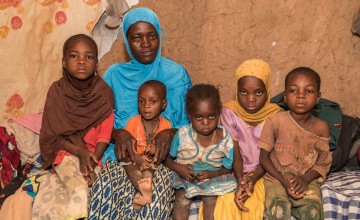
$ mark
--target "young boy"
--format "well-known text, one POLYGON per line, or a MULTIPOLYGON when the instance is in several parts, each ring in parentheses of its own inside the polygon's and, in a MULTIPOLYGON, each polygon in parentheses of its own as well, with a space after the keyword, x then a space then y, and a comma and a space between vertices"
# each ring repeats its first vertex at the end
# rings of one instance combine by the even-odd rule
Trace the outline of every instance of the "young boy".
POLYGON ((165 129, 171 128, 171 123, 160 115, 163 110, 165 110, 167 104, 166 93, 166 88, 164 84, 159 81, 154 80, 150 80, 141 85, 138 91, 138 108, 139 114, 130 119, 125 128, 137 141, 136 149, 134 149, 135 165, 130 163, 131 164, 124 165, 124 168, 134 186, 141 194, 137 193, 134 199, 134 209, 138 209, 147 204, 152 203, 152 182, 155 166, 152 160, 155 152, 153 138, 161 131, 165 129))
POLYGON ((265 211, 264 215, 265 219, 290 219, 292 215, 299 219, 323 219, 322 197, 321 195, 320 186, 316 180, 320 177, 324 180, 331 164, 331 157, 328 144, 329 140, 329 129, 327 123, 311 114, 314 107, 320 98, 320 76, 312 69, 305 67, 299 67, 288 73, 285 80, 285 90, 284 99, 289 108, 289 111, 278 113, 271 117, 266 121, 259 140, 260 152, 260 162, 267 172, 265 176, 265 211))

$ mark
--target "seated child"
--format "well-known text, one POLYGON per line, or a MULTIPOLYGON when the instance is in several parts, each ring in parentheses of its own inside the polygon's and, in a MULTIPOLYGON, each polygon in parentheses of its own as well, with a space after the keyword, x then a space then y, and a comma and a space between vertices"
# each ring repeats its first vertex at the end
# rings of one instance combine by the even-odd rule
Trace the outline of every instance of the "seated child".
POLYGON ((153 140, 157 133, 165 129, 171 128, 171 123, 160 115, 162 111, 166 108, 167 103, 166 94, 166 87, 162 82, 155 80, 150 80, 143 83, 138 90, 138 108, 139 114, 130 119, 125 128, 137 141, 134 158, 136 162, 133 164, 128 161, 124 167, 125 170, 135 188, 140 192, 135 195, 134 202, 134 209, 141 209, 143 206, 152 202, 152 180, 154 173, 155 166, 152 160, 156 149, 153 140))
POLYGON ((233 154, 233 141, 230 135, 222 126, 218 125, 221 108, 221 103, 218 89, 211 85, 203 84, 198 84, 188 90, 186 97, 186 111, 192 124, 184 126, 178 130, 172 141, 168 158, 166 159, 165 164, 173 171, 173 179, 172 184, 176 191, 173 215, 173 219, 188 219, 189 215, 190 204, 195 196, 200 196, 204 207, 204 219, 214 219, 214 209, 216 201, 218 195, 223 195, 236 189, 236 182, 234 177, 231 173, 233 154), (172 162, 175 158, 175 163, 172 162))
POLYGON ((317 180, 320 176, 324 180, 331 164, 331 156, 328 145, 329 141, 329 129, 326 122, 318 118, 314 117, 311 113, 314 107, 320 98, 320 76, 312 69, 305 67, 299 67, 289 72, 285 79, 285 90, 284 99, 289 108, 289 111, 279 113, 272 116, 266 120, 259 142, 261 148, 260 155, 260 163, 267 172, 265 176, 265 219, 290 219, 292 215, 298 219, 323 219, 323 207, 320 186, 317 180))
POLYGON ((63 77, 51 85, 48 92, 45 104, 39 140, 44 169, 54 165, 56 173, 44 177, 45 184, 41 184, 33 206, 33 219, 56 219, 59 212, 64 219, 87 218, 88 192, 88 186, 92 185, 95 176, 94 169, 96 165, 100 165, 100 160, 110 141, 114 120, 114 97, 111 89, 96 73, 98 52, 96 43, 90 36, 79 34, 70 37, 64 42, 62 63, 63 77))
POLYGON ((215 213, 219 212, 219 216, 228 219, 263 219, 265 192, 263 182, 263 176, 266 172, 259 163, 260 148, 258 146, 258 141, 266 119, 271 116, 282 110, 276 104, 270 104, 270 79, 271 71, 269 65, 262 60, 256 59, 251 59, 243 62, 236 70, 235 74, 237 91, 235 100, 225 103, 220 116, 221 124, 228 130, 236 144, 234 151, 233 171, 238 183, 236 194, 224 195, 222 199, 224 205, 218 204, 215 209, 215 213), (229 212, 224 211, 225 209, 229 210, 231 206, 233 211, 229 212), (231 203, 225 202, 228 196, 231 203))

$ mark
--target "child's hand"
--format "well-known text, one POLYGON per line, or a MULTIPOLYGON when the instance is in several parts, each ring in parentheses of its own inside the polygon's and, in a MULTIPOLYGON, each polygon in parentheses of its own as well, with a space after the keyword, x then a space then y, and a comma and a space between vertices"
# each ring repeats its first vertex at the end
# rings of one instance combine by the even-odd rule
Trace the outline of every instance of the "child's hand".
POLYGON ((91 162, 92 161, 96 163, 97 165, 98 161, 94 153, 89 151, 89 150, 84 148, 80 148, 80 149, 77 156, 78 156, 80 164, 80 170, 83 176, 87 176, 91 175, 88 173, 93 172, 93 168, 91 162))
POLYGON ((249 196, 244 188, 242 184, 238 184, 238 186, 235 195, 235 199, 234 199, 236 204, 238 208, 242 211, 248 212, 249 210, 248 208, 244 206, 245 201, 250 197, 249 196))
POLYGON ((287 193, 287 194, 293 198, 293 199, 297 200, 303 198, 306 192, 304 192, 301 194, 297 194, 293 191, 291 187, 292 183, 286 180, 287 181, 285 186, 284 184, 285 189, 286 187, 287 193))
POLYGON ((214 178, 218 176, 217 173, 217 171, 214 171, 207 170, 200 172, 196 175, 196 179, 200 182, 204 181, 208 179, 214 178))
POLYGON ((177 166, 176 171, 179 176, 186 180, 190 182, 193 182, 195 178, 195 174, 193 168, 189 165, 179 164, 175 165, 177 166))
POLYGON ((91 187, 93 185, 95 177, 95 172, 89 172, 89 175, 88 176, 84 176, 84 178, 88 185, 88 187, 91 187))
POLYGON ((308 182, 301 176, 296 176, 290 179, 290 188, 292 192, 292 193, 299 194, 304 194, 302 193, 306 192, 308 186, 308 182))

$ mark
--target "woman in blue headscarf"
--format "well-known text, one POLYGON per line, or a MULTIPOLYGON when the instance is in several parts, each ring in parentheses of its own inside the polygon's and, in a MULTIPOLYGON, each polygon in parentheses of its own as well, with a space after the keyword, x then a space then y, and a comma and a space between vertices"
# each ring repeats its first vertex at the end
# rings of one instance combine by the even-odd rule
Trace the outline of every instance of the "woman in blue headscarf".
POLYGON ((185 111, 185 96, 187 89, 191 87, 191 80, 186 70, 181 65, 161 56, 161 29, 157 15, 152 11, 146 8, 136 8, 126 13, 123 22, 123 35, 127 51, 131 57, 131 61, 127 63, 118 63, 111 66, 105 73, 103 78, 112 89, 115 97, 115 122, 112 137, 114 141, 104 154, 104 165, 98 176, 90 193, 89 219, 169 219, 172 209, 172 204, 174 197, 174 192, 171 186, 171 171, 161 164, 155 173, 153 181, 153 198, 151 203, 138 210, 133 209, 133 201, 136 191, 118 160, 129 158, 134 162, 133 151, 136 141, 124 128, 130 118, 138 114, 137 99, 137 93, 140 85, 146 81, 155 79, 164 83, 167 88, 167 106, 161 115, 172 123, 173 129, 167 129, 157 134, 155 138, 156 151, 154 159, 158 164, 167 156, 172 137, 178 128, 189 123, 185 111))

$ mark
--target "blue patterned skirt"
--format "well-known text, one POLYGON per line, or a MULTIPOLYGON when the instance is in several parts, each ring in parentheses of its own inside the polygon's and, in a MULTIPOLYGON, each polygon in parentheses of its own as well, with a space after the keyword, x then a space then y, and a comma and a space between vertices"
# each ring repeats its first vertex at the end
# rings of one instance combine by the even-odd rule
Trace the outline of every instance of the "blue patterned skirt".
POLYGON ((107 161, 103 166, 101 170, 95 179, 94 185, 90 191, 89 216, 90 220, 101 219, 126 219, 153 220, 157 219, 161 220, 170 218, 173 206, 174 196, 174 191, 171 185, 171 171, 161 164, 155 172, 153 180, 153 192, 152 203, 139 210, 135 211, 133 210, 134 202, 133 200, 136 193, 137 193, 125 171, 118 161, 107 161))

